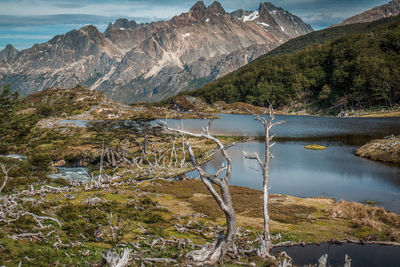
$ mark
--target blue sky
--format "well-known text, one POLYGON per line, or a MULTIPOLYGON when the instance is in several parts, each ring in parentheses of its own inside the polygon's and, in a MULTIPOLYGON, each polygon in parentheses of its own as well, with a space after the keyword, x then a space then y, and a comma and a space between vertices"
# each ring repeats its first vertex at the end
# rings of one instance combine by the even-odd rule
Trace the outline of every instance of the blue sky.
MULTIPOLYGON (((9 43, 13 44, 18 50, 30 47, 34 44, 48 41, 55 35, 64 33, 72 29, 76 29, 88 24, 92 24, 98 27, 100 31, 104 31, 108 23, 122 17, 136 20, 138 22, 145 22, 169 19, 173 16, 187 11, 196 1, 187 0, 71 0, 0 0, 0 49, 2 49, 9 43)), ((339 22, 351 16, 362 12, 371 8, 388 2, 388 0, 269 0, 275 5, 284 8, 300 17, 306 22, 312 25, 314 29, 320 29, 339 22)), ((240 9, 256 10, 261 0, 219 0, 227 11, 240 9)), ((206 0, 204 4, 208 5, 213 2, 206 0)))

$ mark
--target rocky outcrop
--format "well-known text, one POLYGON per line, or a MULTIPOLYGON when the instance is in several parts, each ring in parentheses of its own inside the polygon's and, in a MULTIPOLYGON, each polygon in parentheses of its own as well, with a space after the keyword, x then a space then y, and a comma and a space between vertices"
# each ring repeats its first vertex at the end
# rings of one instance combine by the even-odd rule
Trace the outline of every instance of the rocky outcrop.
POLYGON ((22 51, 6 64, 0 63, 0 83, 11 83, 14 89, 26 94, 44 89, 51 86, 72 87, 79 83, 93 90, 101 91, 114 100, 122 102, 147 102, 158 101, 184 90, 196 89, 208 82, 235 70, 290 39, 312 31, 310 26, 288 12, 269 3, 262 3, 257 11, 238 11, 228 14, 219 3, 215 2, 207 8, 201 0, 195 4, 189 11, 166 21, 141 24, 125 19, 119 19, 109 25, 103 35, 92 25, 55 37, 48 42, 22 51))
POLYGON ((395 16, 400 14, 400 0, 394 0, 386 4, 379 6, 367 11, 349 18, 345 20, 339 24, 334 26, 340 26, 350 24, 369 22, 392 16, 395 16))
POLYGON ((0 61, 6 61, 10 59, 11 59, 17 55, 18 51, 18 50, 14 48, 15 47, 10 44, 9 44, 1 51, 0 52, 0 61))
POLYGON ((373 140, 365 145, 358 149, 355 154, 361 157, 363 157, 378 161, 387 162, 396 164, 400 164, 400 136, 391 136, 381 139, 373 140))

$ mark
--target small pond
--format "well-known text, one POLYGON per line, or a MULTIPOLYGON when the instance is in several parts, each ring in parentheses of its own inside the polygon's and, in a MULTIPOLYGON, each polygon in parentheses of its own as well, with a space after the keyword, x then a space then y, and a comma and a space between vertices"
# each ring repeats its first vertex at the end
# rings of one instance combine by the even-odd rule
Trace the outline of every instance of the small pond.
POLYGON ((61 178, 68 180, 84 181, 88 181, 90 178, 89 174, 88 176, 89 171, 87 167, 57 167, 58 172, 47 176, 54 179, 61 178))
POLYGON ((59 121, 60 124, 71 125, 75 127, 87 127, 87 126, 89 122, 90 121, 84 120, 63 120, 59 121))
POLYGON ((351 267, 374 267, 378 266, 393 267, 399 266, 400 260, 400 246, 395 246, 375 244, 357 244, 353 243, 337 244, 322 243, 318 245, 317 244, 302 246, 301 245, 289 247, 277 247, 272 250, 273 254, 278 252, 285 251, 293 260, 294 265, 299 266, 303 266, 309 264, 316 264, 321 255, 328 254, 328 262, 327 266, 331 266, 335 267, 344 265, 344 260, 346 253, 351 259, 351 267))

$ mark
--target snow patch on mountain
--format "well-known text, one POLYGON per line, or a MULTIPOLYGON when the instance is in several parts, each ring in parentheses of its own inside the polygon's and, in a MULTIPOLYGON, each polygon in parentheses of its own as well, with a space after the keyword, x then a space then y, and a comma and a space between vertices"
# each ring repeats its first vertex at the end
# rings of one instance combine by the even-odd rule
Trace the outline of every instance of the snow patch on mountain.
POLYGON ((266 23, 262 22, 257 22, 258 25, 261 25, 265 27, 270 27, 270 25, 266 23))
POLYGON ((250 21, 252 21, 258 18, 259 17, 259 13, 258 11, 254 11, 254 12, 247 16, 243 16, 243 22, 250 21))

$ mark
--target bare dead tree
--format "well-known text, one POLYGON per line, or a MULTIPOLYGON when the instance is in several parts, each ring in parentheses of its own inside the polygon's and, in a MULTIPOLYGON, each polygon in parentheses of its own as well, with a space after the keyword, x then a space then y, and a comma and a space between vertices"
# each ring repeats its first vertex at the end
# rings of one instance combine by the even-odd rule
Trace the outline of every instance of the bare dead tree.
POLYGON ((268 203, 269 195, 269 189, 268 185, 269 181, 269 164, 270 160, 273 156, 271 152, 271 148, 276 144, 271 142, 274 137, 270 132, 271 128, 278 125, 284 123, 284 121, 274 121, 274 111, 271 105, 270 107, 269 114, 269 118, 253 113, 253 116, 255 116, 255 120, 259 121, 263 125, 264 129, 265 137, 265 159, 263 162, 257 153, 255 153, 252 155, 245 153, 245 158, 249 159, 253 159, 257 160, 262 172, 263 178, 263 205, 264 227, 263 235, 261 239, 260 247, 257 251, 257 254, 262 257, 270 257, 269 253, 272 247, 272 242, 270 234, 269 221, 268 203))
POLYGON ((211 126, 212 121, 211 119, 207 127, 203 129, 202 133, 198 134, 182 130, 170 128, 166 122, 162 123, 165 128, 171 132, 179 134, 201 138, 205 138, 216 143, 227 163, 227 167, 224 163, 215 174, 208 173, 199 163, 188 141, 186 145, 193 166, 199 171, 201 180, 205 185, 225 215, 227 226, 227 230, 226 234, 220 233, 217 239, 213 244, 207 243, 202 249, 190 252, 187 256, 188 261, 195 265, 213 265, 222 260, 229 248, 233 248, 236 252, 236 247, 234 243, 237 231, 236 221, 236 217, 228 184, 230 180, 232 172, 232 161, 226 150, 226 148, 219 139, 212 136, 209 131, 211 126), (217 185, 222 193, 220 195, 212 185, 217 185), (225 176, 222 178, 217 177, 225 171, 225 176))
POLYGON ((3 173, 4 177, 3 183, 0 188, 0 193, 1 193, 7 183, 9 176, 8 178, 8 173, 14 166, 11 167, 7 169, 6 165, 4 164, 0 164, 0 167, 3 173))

